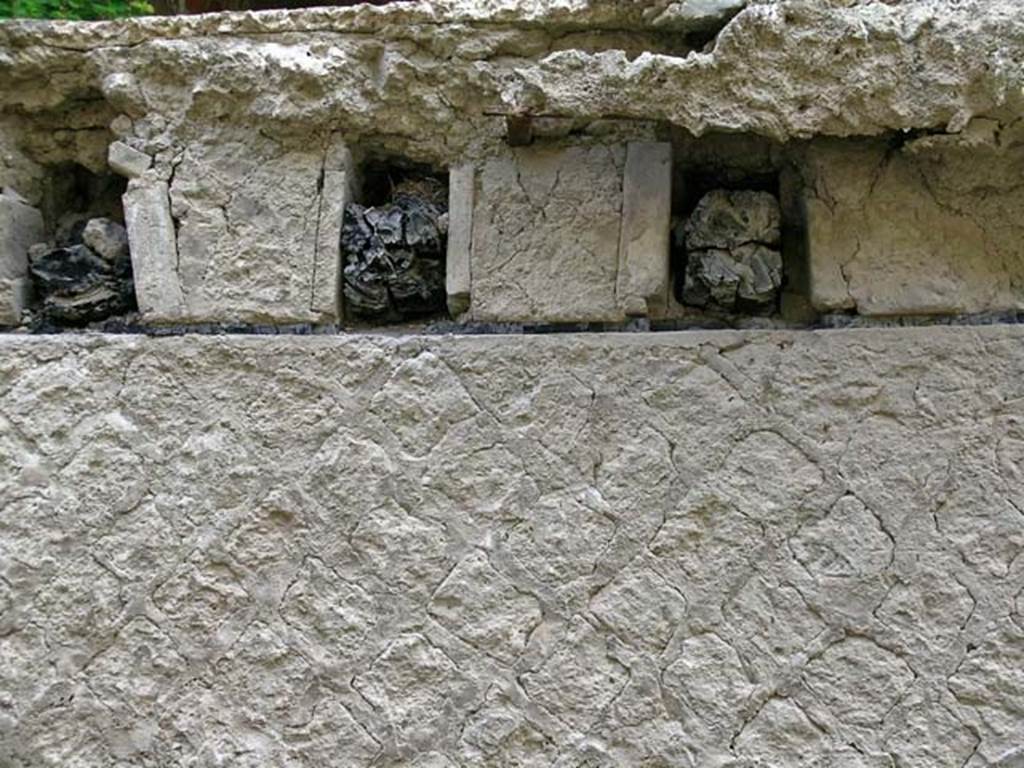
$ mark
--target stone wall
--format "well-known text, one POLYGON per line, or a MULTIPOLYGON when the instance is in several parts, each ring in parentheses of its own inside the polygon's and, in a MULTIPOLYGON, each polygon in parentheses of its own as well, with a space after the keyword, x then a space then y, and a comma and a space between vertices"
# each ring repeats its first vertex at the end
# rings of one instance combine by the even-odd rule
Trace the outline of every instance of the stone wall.
POLYGON ((380 6, 84 24, 0 23, 0 656, 0 767, 93 766, 689 766, 693 768, 1018 768, 1024 764, 1024 356, 1024 226, 1022 222, 1024 10, 1016 0, 655 0, 648 2, 438 0, 380 6), (427 331, 730 326, 774 331, 454 337, 411 333, 414 313, 427 331), (973 322, 970 327, 820 331, 821 325, 897 324, 973 322), (41 315, 52 298, 79 307, 77 334, 41 315), (354 331, 399 321, 397 336, 354 331))
MULTIPOLYGON (((734 312, 732 282, 747 280, 737 293, 756 297, 757 313, 804 323, 835 313, 881 316, 1015 313, 1024 308, 1024 232, 1013 212, 1021 203, 1024 13, 1016 0, 731 0, 634 3, 439 0, 421 3, 89 24, 4 23, 0 32, 0 182, 52 219, 53 191, 71 166, 133 179, 122 211, 131 226, 140 323, 152 325, 181 323, 338 324, 352 319, 342 299, 343 260, 335 235, 346 202, 363 202, 360 181, 367 162, 426 167, 453 180, 448 292, 451 320, 466 322, 621 323, 632 317, 678 321, 708 309, 685 296, 724 295, 727 314, 734 312), (680 232, 708 185, 772 193, 782 208, 781 254, 713 248, 699 270, 687 269, 668 232, 680 232), (702 271, 726 286, 680 287, 686 276, 702 271), (630 165, 625 156, 653 146, 657 154, 630 165), (664 161, 672 172, 649 170, 664 161)), ((19 259, 4 256, 1 302, 6 306, 24 303, 15 292, 19 259)))
POLYGON ((1023 330, 993 328, 452 338, 2 337, 0 352, 0 764, 7 766, 221 765, 470 766, 1015 766, 1024 729, 1024 385, 1023 330))

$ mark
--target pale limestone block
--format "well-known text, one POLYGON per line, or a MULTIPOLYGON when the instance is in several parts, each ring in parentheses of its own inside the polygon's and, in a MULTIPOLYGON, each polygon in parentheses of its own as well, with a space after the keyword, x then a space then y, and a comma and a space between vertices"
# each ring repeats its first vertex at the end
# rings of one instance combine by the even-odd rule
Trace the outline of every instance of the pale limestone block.
POLYGON ((317 221, 310 310, 320 318, 336 321, 343 317, 343 264, 340 241, 344 212, 347 205, 355 200, 358 187, 357 171, 349 147, 335 135, 328 144, 323 163, 323 179, 319 195, 319 208, 317 221))
POLYGON ((649 315, 665 310, 668 301, 669 279, 669 258, 672 196, 672 148, 670 143, 634 142, 627 146, 623 186, 622 228, 619 252, 619 268, 616 290, 619 305, 626 315, 649 315))
POLYGON ((122 176, 132 179, 140 177, 152 165, 152 158, 147 154, 128 145, 123 142, 118 141, 112 143, 108 150, 108 163, 111 169, 122 176))
POLYGON ((27 253, 30 246, 45 239, 44 221, 40 212, 27 204, 13 194, 2 194, 0 198, 0 325, 18 325, 30 292, 27 253))
POLYGON ((474 209, 472 241, 472 319, 480 321, 509 322, 587 322, 620 321, 625 318, 616 298, 625 147, 619 144, 569 147, 527 147, 489 160, 481 166, 474 209))
POLYGON ((333 322, 336 318, 335 304, 328 297, 324 311, 314 311, 314 276, 325 170, 340 170, 325 164, 325 147, 322 141, 295 142, 284 145, 254 129, 227 128, 200 141, 189 143, 179 157, 170 186, 171 209, 177 229, 178 274, 189 320, 196 322, 293 323, 333 322))
POLYGON ((471 262, 473 214, 476 174, 473 164, 465 164, 449 169, 449 223, 446 265, 446 288, 449 313, 455 318, 463 313, 470 307, 471 287, 471 262))
POLYGON ((817 311, 855 310, 863 315, 963 314, 1024 309, 1024 247, 1017 220, 1024 198, 1019 179, 1024 170, 1024 151, 1019 147, 969 147, 954 141, 911 144, 894 153, 883 141, 817 141, 808 152, 804 206, 806 220, 811 301, 817 311))
POLYGON ((125 218, 128 234, 138 307, 144 319, 155 321, 171 321, 181 319, 184 312, 184 303, 177 265, 178 256, 174 223, 171 214, 167 183, 160 181, 146 181, 132 180, 123 198, 125 218))

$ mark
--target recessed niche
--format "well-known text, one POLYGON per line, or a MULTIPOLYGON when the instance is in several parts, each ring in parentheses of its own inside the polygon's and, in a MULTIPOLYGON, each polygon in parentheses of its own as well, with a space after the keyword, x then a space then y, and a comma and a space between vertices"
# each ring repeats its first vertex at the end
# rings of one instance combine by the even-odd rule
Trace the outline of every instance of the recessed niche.
POLYGON ((48 229, 58 241, 84 220, 103 217, 123 223, 122 196, 126 190, 127 180, 112 173, 94 173, 83 166, 75 163, 63 163, 49 169, 40 208, 48 229))
POLYGON ((136 307, 131 261, 121 199, 126 187, 125 180, 112 174, 96 174, 75 163, 56 165, 49 173, 41 204, 41 210, 48 238, 29 247, 28 268, 33 291, 31 307, 35 324, 41 327, 79 326, 132 312, 136 307))
POLYGON ((804 272, 799 207, 792 202, 785 146, 757 137, 742 135, 714 135, 700 139, 680 133, 674 137, 673 210, 671 249, 671 268, 674 296, 684 312, 703 312, 731 315, 775 315, 781 311, 783 295, 792 287, 791 277, 804 272))
POLYGON ((345 314, 350 319, 383 323, 447 317, 445 281, 448 222, 448 174, 434 168, 402 160, 370 159, 361 166, 361 188, 356 195, 357 202, 347 204, 342 220, 341 249, 345 314))

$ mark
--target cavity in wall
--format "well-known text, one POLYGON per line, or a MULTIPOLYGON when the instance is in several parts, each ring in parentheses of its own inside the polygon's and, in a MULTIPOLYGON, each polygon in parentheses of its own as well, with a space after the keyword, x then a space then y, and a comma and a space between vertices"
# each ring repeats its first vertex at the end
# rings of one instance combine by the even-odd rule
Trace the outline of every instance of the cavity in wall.
POLYGON ((4 325, 24 323, 45 331, 67 326, 75 327, 132 313, 136 308, 133 274, 121 200, 125 187, 123 180, 111 173, 95 173, 76 163, 68 162, 45 168, 38 208, 9 187, 0 196, 0 233, 3 237, 4 325))
POLYGON ((344 207, 340 238, 343 282, 342 301, 345 318, 359 322, 386 323, 447 317, 446 276, 446 257, 449 226, 449 184, 447 171, 401 159, 375 157, 364 160, 358 173, 359 190, 344 207))

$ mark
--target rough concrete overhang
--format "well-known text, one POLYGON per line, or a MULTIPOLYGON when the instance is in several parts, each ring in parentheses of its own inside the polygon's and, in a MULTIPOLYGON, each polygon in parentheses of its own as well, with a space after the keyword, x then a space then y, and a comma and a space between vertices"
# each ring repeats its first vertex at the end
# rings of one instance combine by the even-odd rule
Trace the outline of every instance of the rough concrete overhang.
POLYGON ((828 135, 872 135, 897 129, 959 130, 973 116, 986 115, 1008 120, 1022 114, 1024 74, 1024 6, 1015 0, 751 0, 736 14, 737 0, 671 3, 510 0, 486 3, 470 0, 82 23, 7 22, 0 24, 0 110, 22 114, 59 112, 84 99, 103 99, 130 116, 162 113, 172 123, 222 119, 345 131, 349 136, 385 132, 416 142, 428 152, 449 156, 478 141, 496 112, 521 110, 576 119, 615 117, 665 121, 693 132, 746 131, 781 139, 828 135))

